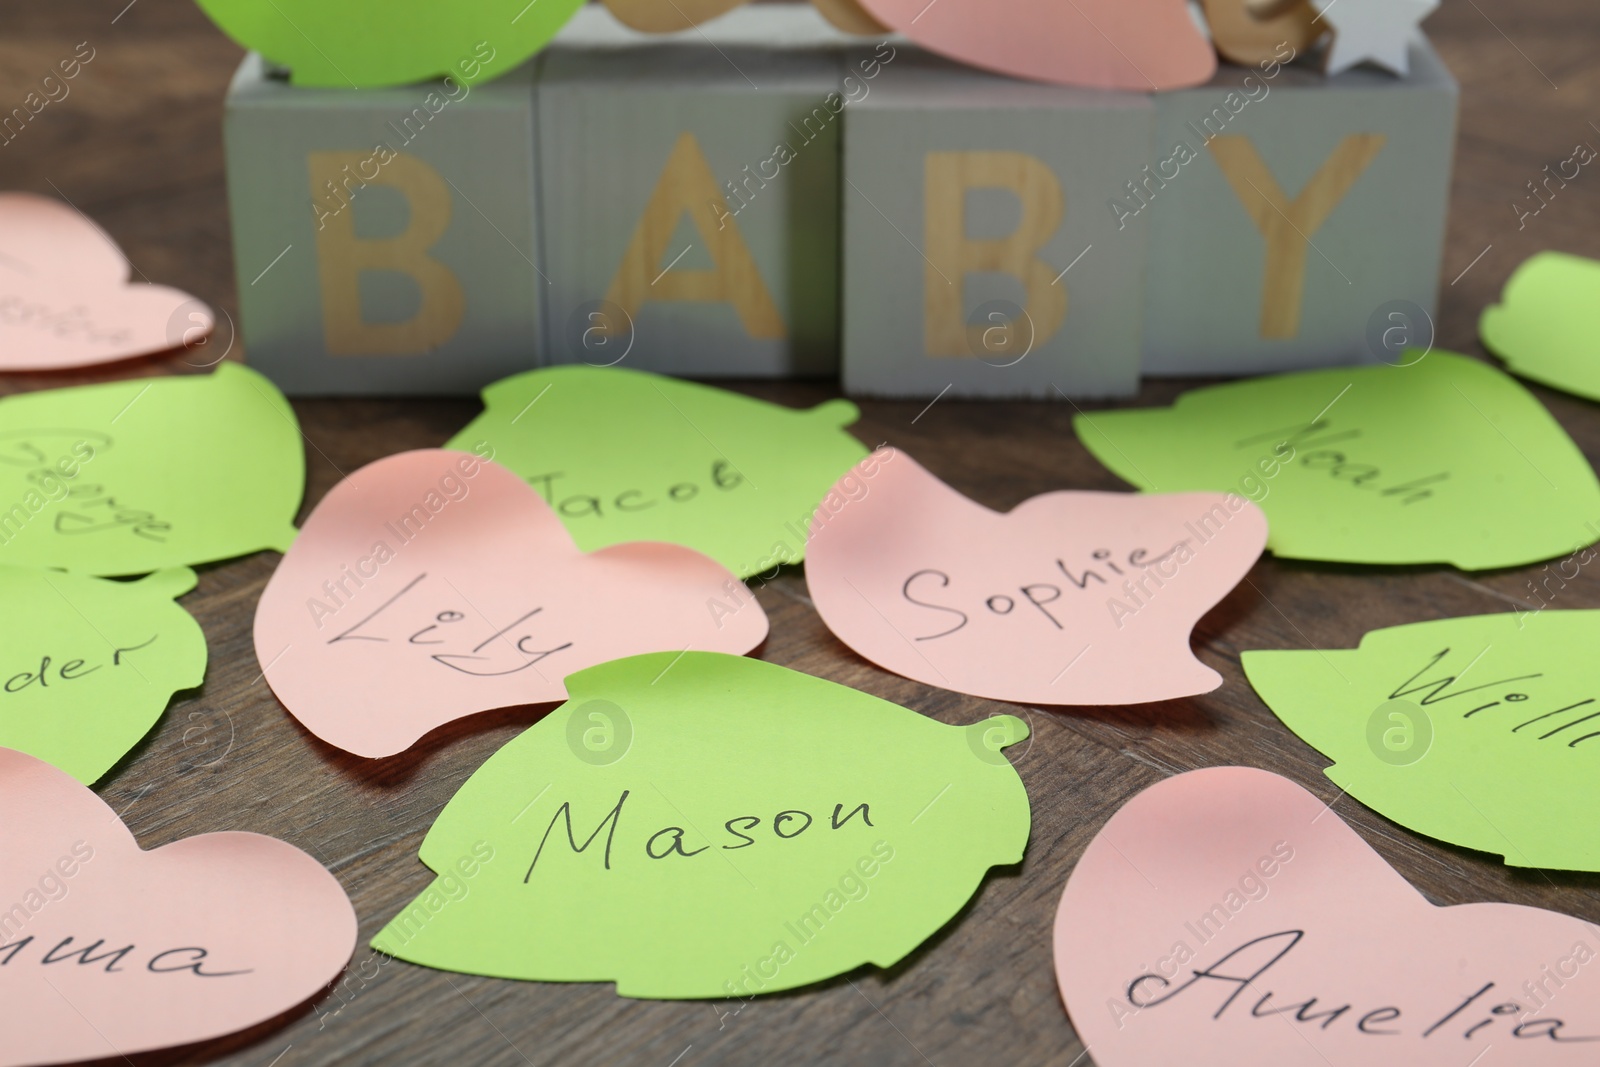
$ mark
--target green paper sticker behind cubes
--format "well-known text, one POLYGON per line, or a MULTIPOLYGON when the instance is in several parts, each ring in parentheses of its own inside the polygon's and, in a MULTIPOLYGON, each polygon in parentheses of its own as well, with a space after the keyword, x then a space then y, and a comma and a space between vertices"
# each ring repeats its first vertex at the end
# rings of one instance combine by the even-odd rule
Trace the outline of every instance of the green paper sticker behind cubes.
POLYGON ((234 40, 289 68, 294 85, 362 89, 405 84, 446 75, 467 84, 494 78, 522 62, 548 42, 582 4, 582 0, 448 0, 197 0, 201 8, 234 40))
POLYGON ((1276 715, 1310 745, 1336 762, 1325 773, 1346 792, 1391 820, 1442 841, 1502 856, 1511 866, 1600 871, 1600 831, 1589 816, 1600 800, 1595 764, 1600 758, 1600 689, 1600 611, 1548 610, 1453 618, 1367 632, 1356 650, 1246 651, 1241 659, 1249 681, 1276 715))
POLYGON ((429 831, 420 854, 438 879, 379 933, 372 947, 415 963, 466 973, 544 981, 615 981, 619 995, 666 999, 742 997, 812 984, 868 963, 887 968, 903 958, 965 906, 991 866, 1019 862, 1029 834, 1030 809, 1022 782, 1001 750, 1027 737, 1027 726, 1011 715, 953 727, 843 686, 744 657, 692 652, 635 656, 578 672, 566 679, 572 699, 499 751, 465 783, 429 831))
POLYGON ((1395 365, 1306 372, 1251 380, 1188 392, 1171 408, 1082 414, 1074 425, 1085 446, 1108 468, 1145 491, 1230 490, 1255 500, 1269 516, 1269 550, 1283 557, 1369 564, 1450 563, 1467 570, 1518 566, 1564 554, 1597 539, 1589 524, 1600 511, 1600 485, 1582 453, 1540 403, 1511 377, 1486 364, 1454 353, 1410 351, 1395 365))
POLYGON ((175 692, 201 685, 207 658, 204 636, 197 622, 173 599, 195 587, 196 577, 187 567, 165 570, 135 582, 124 582, 0 565, 0 747, 18 749, 57 767, 88 785, 96 782, 151 730, 175 692))
POLYGON ((1537 254, 1519 266, 1506 285, 1501 303, 1485 310, 1480 321, 1480 332, 1484 345, 1503 358, 1513 373, 1580 396, 1600 401, 1600 262, 1582 257, 1553 252, 1537 254))
POLYGON ((268 380, 239 364, 224 362, 211 374, 151 378, 22 394, 0 400, 0 564, 55 568, 103 576, 130 575, 230 558, 266 548, 285 549, 296 535, 292 523, 303 493, 305 468, 300 431, 287 401, 268 380))
POLYGON ((617 368, 570 366, 533 371, 492 384, 483 394, 487 410, 445 444, 447 448, 477 452, 515 471, 541 492, 585 552, 628 541, 665 541, 691 546, 745 578, 801 559, 812 512, 842 474, 867 454, 867 449, 845 430, 860 414, 853 404, 839 399, 802 412, 706 386, 617 368))

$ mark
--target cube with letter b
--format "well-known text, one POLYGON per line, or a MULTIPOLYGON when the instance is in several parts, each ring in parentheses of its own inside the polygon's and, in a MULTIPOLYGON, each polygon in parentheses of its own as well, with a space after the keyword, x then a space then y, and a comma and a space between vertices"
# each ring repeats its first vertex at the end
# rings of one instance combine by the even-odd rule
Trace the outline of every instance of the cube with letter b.
POLYGON ((1024 83, 965 68, 896 41, 899 52, 869 97, 845 109, 843 378, 847 391, 879 396, 1092 397, 1132 394, 1138 385, 1144 233, 1119 231, 1103 204, 1121 174, 1142 164, 1152 140, 1155 111, 1149 97, 1024 83))
POLYGON ((236 271, 248 360, 290 394, 473 394, 493 380, 536 365, 539 277, 534 199, 534 103, 531 67, 485 83, 472 81, 493 47, 486 42, 456 65, 457 75, 423 85, 359 90, 292 87, 253 54, 247 56, 230 86, 224 125, 236 271))

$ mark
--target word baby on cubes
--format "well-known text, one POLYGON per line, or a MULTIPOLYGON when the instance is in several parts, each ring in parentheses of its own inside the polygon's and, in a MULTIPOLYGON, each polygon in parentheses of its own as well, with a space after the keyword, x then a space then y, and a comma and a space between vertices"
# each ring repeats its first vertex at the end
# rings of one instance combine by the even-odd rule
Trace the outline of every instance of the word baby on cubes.
POLYGON ((483 40, 435 83, 370 89, 305 88, 248 56, 229 93, 229 179, 244 334, 252 360, 291 393, 474 393, 490 381, 537 366, 583 363, 703 377, 821 377, 841 371, 847 391, 890 396, 1108 396, 1131 394, 1141 375, 1245 373, 1387 359, 1432 341, 1458 88, 1424 39, 1413 40, 1407 76, 1362 67, 1327 77, 1289 40, 1250 66, 1223 65, 1209 84, 1171 92, 1103 91, 1023 81, 941 59, 898 35, 850 36, 805 4, 761 4, 676 33, 642 34, 589 4, 525 65, 495 79, 496 42, 483 40))

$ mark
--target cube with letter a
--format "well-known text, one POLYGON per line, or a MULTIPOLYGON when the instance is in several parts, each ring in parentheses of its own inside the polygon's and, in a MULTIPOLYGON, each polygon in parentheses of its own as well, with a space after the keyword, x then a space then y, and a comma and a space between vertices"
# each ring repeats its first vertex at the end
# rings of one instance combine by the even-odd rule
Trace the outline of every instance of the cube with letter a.
POLYGON ((745 6, 691 30, 661 35, 640 34, 617 23, 602 6, 581 9, 543 54, 538 87, 540 124, 540 201, 549 274, 545 295, 545 349, 548 362, 617 365, 678 375, 752 377, 823 377, 837 370, 838 292, 838 189, 841 112, 849 106, 840 78, 840 50, 858 40, 833 29, 810 4, 745 6))
POLYGON ((534 195, 534 100, 531 68, 525 67, 492 81, 473 81, 473 71, 494 45, 485 41, 477 55, 463 56, 452 77, 419 85, 374 89, 323 89, 292 86, 254 54, 246 56, 228 91, 225 126, 230 211, 246 359, 292 395, 378 394, 475 394, 489 382, 535 365, 540 281, 534 195))
POLYGON ((1155 111, 1149 97, 1025 83, 966 68, 903 45, 869 98, 845 111, 843 379, 848 392, 895 397, 1098 397, 1132 394, 1138 388, 1144 234, 1118 231, 1102 203, 1124 170, 1141 166, 1152 140, 1155 111))

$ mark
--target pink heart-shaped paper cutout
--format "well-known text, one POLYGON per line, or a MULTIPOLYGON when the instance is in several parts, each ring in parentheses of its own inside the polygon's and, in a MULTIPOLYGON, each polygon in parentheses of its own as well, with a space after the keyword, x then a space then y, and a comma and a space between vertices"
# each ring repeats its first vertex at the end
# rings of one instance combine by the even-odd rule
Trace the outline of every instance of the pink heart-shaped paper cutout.
POLYGON ((317 505, 262 594, 255 620, 253 641, 266 678, 287 709, 311 732, 336 747, 370 758, 395 755, 438 726, 479 711, 566 699, 564 676, 605 661, 649 652, 698 650, 743 654, 761 644, 768 631, 766 615, 745 586, 720 564, 684 546, 651 542, 622 543, 585 555, 538 492, 511 471, 469 453, 422 449, 380 459, 343 480, 317 505))
POLYGON ((49 198, 20 193, 0 194, 0 370, 27 371, 68 369, 116 361, 201 343, 215 328, 212 309, 185 292, 160 285, 130 282, 130 265, 109 235, 75 209, 49 198))
POLYGON ((357 933, 357 918, 341 885, 320 863, 285 842, 251 833, 208 833, 144 852, 114 811, 85 786, 48 764, 15 750, 0 748, 0 908, 0 989, 0 1067, 16 1067, 112 1057, 218 1038, 274 1018, 313 997, 340 973, 352 955, 357 933))
POLYGON ((1269 1064, 1279 1067, 1443 1067, 1594 1064, 1600 1051, 1600 931, 1590 924, 1542 909, 1493 902, 1438 907, 1430 903, 1317 797, 1277 774, 1229 766, 1195 771, 1161 781, 1129 801, 1092 840, 1063 892, 1053 932, 1058 985, 1079 1037, 1100 1067, 1138 1067, 1166 1063, 1211 1067, 1269 1064))
POLYGON ((953 0, 859 0, 873 17, 928 49, 964 63, 1013 76, 1053 83, 1135 91, 1161 91, 1203 84, 1216 72, 1216 53, 1191 16, 1187 0, 987 0, 983 3, 953 0))
POLYGON ((1003 515, 969 500, 902 453, 881 449, 840 480, 816 512, 807 546, 806 578, 815 606, 833 633, 867 660, 917 681, 978 696, 1034 704, 1120 705, 1180 698, 1214 690, 1223 678, 1195 658, 1189 643, 1194 624, 1240 582, 1264 549, 1268 525, 1259 507, 1233 494, 1191 493, 1168 495, 1062 491, 1035 496, 1003 515))

